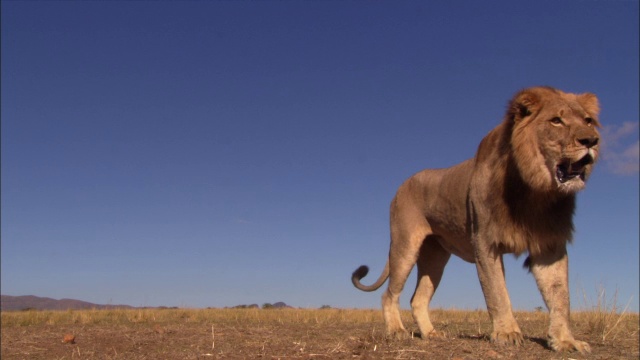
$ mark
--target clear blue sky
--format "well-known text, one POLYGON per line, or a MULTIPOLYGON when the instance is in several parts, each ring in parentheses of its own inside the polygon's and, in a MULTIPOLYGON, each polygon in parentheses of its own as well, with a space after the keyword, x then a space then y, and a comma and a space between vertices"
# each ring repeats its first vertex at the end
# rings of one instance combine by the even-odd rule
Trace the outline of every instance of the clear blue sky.
MULTIPOLYGON (((601 100, 604 153, 585 191, 579 194, 574 245, 569 247, 571 292, 574 309, 595 302, 597 286, 604 286, 610 299, 618 289, 618 301, 638 311, 639 231, 638 123, 639 119, 639 9, 637 1, 439 1, 280 1, 104 2, 2 1, 2 215, 1 290, 5 295, 33 295, 139 306, 217 307, 281 301, 297 307, 379 307, 381 291, 364 294, 349 283, 352 270, 365 263, 373 272, 363 282, 371 283, 385 264, 389 244, 388 206, 400 183, 423 168, 450 166, 473 156, 481 138, 500 122, 507 102, 520 88, 547 84, 571 92, 595 92, 601 100)), ((486 308, 473 265, 452 259, 434 299, 434 306, 446 308, 486 308)), ((506 258, 508 284, 514 309, 530 309, 544 305, 532 277, 521 268, 523 259, 506 258)), ((415 283, 415 274, 408 281, 400 303, 407 308, 415 283)))

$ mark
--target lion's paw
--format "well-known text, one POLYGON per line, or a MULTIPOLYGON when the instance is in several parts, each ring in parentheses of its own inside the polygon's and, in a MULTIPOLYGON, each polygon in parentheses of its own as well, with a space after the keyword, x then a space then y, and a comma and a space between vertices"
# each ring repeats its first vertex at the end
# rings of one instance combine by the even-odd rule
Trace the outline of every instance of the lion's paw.
POLYGON ((491 335, 491 341, 498 344, 507 345, 514 345, 519 346, 524 343, 524 338, 521 332, 515 331, 510 332, 493 332, 491 335))
POLYGON ((410 335, 408 331, 404 329, 396 329, 392 330, 388 330, 387 333, 387 338, 390 339, 398 340, 402 340, 406 339, 410 337, 410 335))
POLYGON ((445 332, 433 330, 427 334, 425 338, 430 338, 443 339, 447 338, 447 336, 445 332))
POLYGON ((559 340, 549 339, 548 342, 550 347, 554 350, 560 352, 570 352, 577 351, 581 353, 590 353, 591 351, 589 344, 585 342, 572 339, 570 340, 559 340))

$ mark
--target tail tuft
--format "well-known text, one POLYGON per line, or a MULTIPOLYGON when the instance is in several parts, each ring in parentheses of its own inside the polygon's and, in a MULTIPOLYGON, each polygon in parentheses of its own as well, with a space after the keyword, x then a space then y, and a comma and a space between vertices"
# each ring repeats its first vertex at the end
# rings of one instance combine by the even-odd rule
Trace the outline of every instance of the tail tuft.
POLYGON ((369 292, 377 290, 381 285, 385 282, 389 275, 389 263, 388 260, 382 273, 378 279, 374 284, 370 285, 364 285, 360 283, 360 280, 368 274, 369 270, 368 266, 362 265, 352 273, 352 282, 355 287, 363 291, 369 292))
POLYGON ((368 273, 369 269, 366 265, 362 265, 353 272, 352 277, 352 281, 357 287, 357 285, 361 279, 365 277, 368 273))

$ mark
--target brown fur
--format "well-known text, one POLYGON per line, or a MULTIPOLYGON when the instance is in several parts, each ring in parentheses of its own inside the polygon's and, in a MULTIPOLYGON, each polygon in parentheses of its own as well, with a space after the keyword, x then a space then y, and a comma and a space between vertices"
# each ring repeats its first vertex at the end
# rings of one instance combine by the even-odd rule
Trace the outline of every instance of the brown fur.
POLYGON ((529 254, 525 264, 533 274, 550 313, 549 344, 554 350, 590 351, 588 344, 574 339, 569 328, 569 303, 566 243, 571 241, 573 228, 572 219, 575 206, 575 193, 583 188, 598 156, 598 101, 594 94, 569 94, 546 86, 522 90, 510 101, 504 120, 481 141, 475 157, 451 168, 420 171, 401 185, 391 205, 390 217, 391 243, 388 262, 378 280, 368 287, 359 282, 368 272, 367 266, 361 266, 351 275, 354 286, 365 291, 375 291, 389 278, 389 286, 382 298, 383 308, 388 334, 406 333, 398 312, 398 299, 411 269, 418 264, 418 283, 411 301, 414 317, 424 337, 435 333, 428 314, 429 303, 438 285, 449 257, 453 254, 475 264, 493 325, 492 342, 522 344, 523 337, 513 316, 504 278, 502 255, 506 253, 529 254))

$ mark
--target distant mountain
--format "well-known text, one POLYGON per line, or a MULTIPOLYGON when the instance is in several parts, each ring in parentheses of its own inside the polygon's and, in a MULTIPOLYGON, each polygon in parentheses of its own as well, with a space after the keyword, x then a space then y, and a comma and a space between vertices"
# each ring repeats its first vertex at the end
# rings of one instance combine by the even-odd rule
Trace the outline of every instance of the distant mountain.
POLYGON ((45 297, 39 297, 30 295, 26 296, 18 296, 0 295, 0 310, 4 311, 17 310, 26 310, 30 309, 39 310, 62 310, 97 309, 118 309, 133 308, 132 306, 124 305, 101 305, 73 299, 64 299, 58 300, 45 297))

